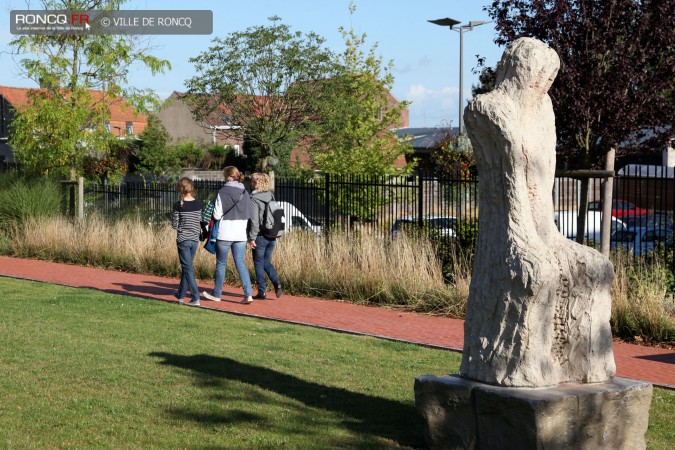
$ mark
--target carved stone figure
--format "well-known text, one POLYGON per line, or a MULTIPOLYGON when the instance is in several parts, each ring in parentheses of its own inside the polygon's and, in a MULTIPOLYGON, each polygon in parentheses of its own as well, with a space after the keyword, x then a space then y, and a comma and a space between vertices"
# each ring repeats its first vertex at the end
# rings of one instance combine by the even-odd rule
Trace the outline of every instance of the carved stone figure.
POLYGON ((548 91, 554 80, 560 65, 558 55, 543 43, 532 38, 520 38, 504 54, 497 75, 497 86, 494 91, 476 97, 466 109, 465 124, 475 152, 480 178, 480 226, 465 324, 463 359, 460 372, 466 378, 501 386, 530 387, 552 386, 561 383, 596 383, 611 380, 615 374, 610 325, 611 301, 610 291, 614 274, 611 262, 595 250, 568 240, 558 231, 554 221, 552 194, 554 180, 556 138, 554 113, 548 91))

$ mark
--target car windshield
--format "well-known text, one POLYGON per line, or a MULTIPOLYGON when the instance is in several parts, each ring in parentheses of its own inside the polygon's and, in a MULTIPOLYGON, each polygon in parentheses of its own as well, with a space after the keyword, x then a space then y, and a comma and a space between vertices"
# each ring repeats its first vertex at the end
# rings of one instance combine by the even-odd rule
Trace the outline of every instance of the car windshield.
POLYGON ((664 228, 672 228, 672 220, 670 220, 668 216, 661 214, 651 214, 647 215, 629 216, 622 219, 627 226, 632 228, 641 227, 664 228))
POLYGON ((617 231, 613 233, 610 240, 613 242, 633 242, 635 238, 635 232, 628 231, 622 230, 617 230, 617 231))
POLYGON ((673 233, 668 230, 658 229, 660 230, 655 230, 649 231, 645 233, 642 239, 645 242, 665 242, 673 233))
POLYGON ((308 221, 309 221, 311 225, 316 226, 322 226, 322 223, 316 220, 311 218, 312 217, 306 217, 308 221))
POLYGON ((454 224, 454 219, 448 218, 434 218, 429 221, 432 226, 438 228, 452 228, 454 224))
POLYGON ((402 225, 409 224, 415 224, 416 222, 415 220, 411 219, 400 219, 395 222, 393 227, 395 230, 400 228, 402 225))

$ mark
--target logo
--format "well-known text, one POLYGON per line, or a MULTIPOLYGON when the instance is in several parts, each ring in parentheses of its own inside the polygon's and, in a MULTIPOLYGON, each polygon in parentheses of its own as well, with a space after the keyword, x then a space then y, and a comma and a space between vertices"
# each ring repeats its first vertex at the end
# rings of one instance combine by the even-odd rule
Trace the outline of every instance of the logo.
POLYGON ((30 13, 28 14, 16 14, 14 23, 17 25, 82 25, 86 28, 90 28, 89 23, 89 14, 77 13, 71 14, 69 18, 66 14, 44 13, 30 13))
POLYGON ((92 16, 85 11, 49 11, 21 10, 21 11, 11 11, 10 33, 15 34, 74 34, 91 31, 92 16))

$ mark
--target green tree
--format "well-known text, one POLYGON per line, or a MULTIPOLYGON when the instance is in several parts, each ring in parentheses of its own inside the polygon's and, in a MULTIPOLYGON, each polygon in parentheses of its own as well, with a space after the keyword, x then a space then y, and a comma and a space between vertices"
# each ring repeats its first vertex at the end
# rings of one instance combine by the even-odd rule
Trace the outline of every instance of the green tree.
POLYGON ((270 25, 251 27, 242 32, 234 32, 223 39, 217 38, 212 41, 214 45, 190 61, 195 64, 197 75, 186 82, 188 89, 187 100, 191 103, 195 117, 206 126, 222 125, 223 115, 230 127, 218 131, 225 136, 244 139, 250 144, 256 158, 264 170, 269 156, 274 156, 278 159, 290 161, 290 152, 303 134, 303 126, 313 118, 306 98, 316 90, 315 81, 330 77, 334 70, 332 53, 324 47, 324 39, 314 33, 305 34, 294 32, 277 17, 270 17, 270 25))
MULTIPOLYGON (((409 103, 405 101, 395 104, 389 92, 395 80, 391 72, 393 61, 385 63, 382 56, 376 55, 377 43, 365 51, 366 35, 341 27, 340 31, 345 41, 346 49, 336 60, 341 69, 340 73, 328 80, 316 83, 320 90, 310 100, 315 119, 311 127, 311 138, 306 142, 314 166, 334 178, 349 177, 348 184, 332 184, 334 190, 329 193, 334 211, 355 221, 372 219, 382 206, 396 200, 388 195, 386 185, 390 175, 410 175, 416 163, 406 163, 405 156, 412 152, 411 145, 400 139, 388 129, 400 126, 401 114, 409 103)), ((355 13, 355 4, 350 5, 350 14, 355 13)))
MULTIPOLYGON (((158 104, 158 97, 150 90, 142 90, 126 87, 128 73, 139 65, 149 69, 154 74, 170 68, 169 62, 153 57, 135 36, 83 34, 69 35, 30 35, 17 37, 10 44, 16 54, 22 56, 18 64, 26 77, 38 83, 42 89, 31 94, 29 104, 20 109, 12 126, 12 145, 17 158, 28 172, 41 174, 70 171, 71 179, 81 170, 84 157, 93 153, 102 158, 116 149, 115 141, 106 130, 105 124, 110 115, 110 104, 123 96, 128 106, 144 112, 149 104, 158 104)), ((42 0, 42 7, 47 10, 118 10, 125 1, 121 0, 42 0)))
MULTIPOLYGON (((357 35, 353 29, 347 30, 341 26, 340 31, 345 41, 346 49, 337 59, 342 71, 329 80, 317 84, 322 90, 310 99, 317 118, 312 127, 312 138, 309 142, 309 152, 316 167, 330 174, 357 174, 380 175, 409 174, 415 164, 405 164, 402 168, 395 165, 413 151, 410 145, 394 136, 388 129, 401 126, 401 113, 410 104, 406 100, 395 105, 389 93, 395 80, 392 73, 393 61, 385 63, 382 56, 377 55, 377 43, 365 51, 366 34, 357 35)), ((356 12, 353 2, 350 6, 350 14, 356 12)))
POLYGON ((171 171, 177 170, 180 166, 180 160, 174 148, 168 144, 170 137, 168 133, 163 125, 156 115, 152 114, 148 116, 148 124, 144 131, 139 135, 140 139, 135 145, 135 154, 138 159, 138 168, 141 172, 153 174, 157 176, 162 176, 171 171))

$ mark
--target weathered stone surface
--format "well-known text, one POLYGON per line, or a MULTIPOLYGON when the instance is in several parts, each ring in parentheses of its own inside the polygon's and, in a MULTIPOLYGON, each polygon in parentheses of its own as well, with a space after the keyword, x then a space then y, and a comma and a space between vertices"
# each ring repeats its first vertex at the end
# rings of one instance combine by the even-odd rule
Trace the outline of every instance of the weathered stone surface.
POLYGON ((417 378, 415 382, 416 405, 426 421, 425 438, 432 449, 593 449, 608 448, 613 450, 632 449, 644 449, 646 444, 644 438, 648 423, 648 416, 653 387, 648 383, 618 378, 608 383, 558 386, 553 388, 516 388, 487 385, 455 376, 441 377, 426 375, 417 378))
POLYGON ((467 378, 501 386, 534 387, 552 386, 565 382, 582 383, 606 382, 615 375, 610 319, 613 267, 609 260, 595 250, 575 243, 563 237, 555 225, 552 196, 555 170, 555 119, 548 91, 558 71, 559 59, 554 51, 541 42, 530 38, 520 38, 505 52, 497 77, 497 89, 478 97, 466 108, 465 123, 476 155, 481 187, 479 196, 480 226, 465 323, 463 360, 460 371, 467 378))

